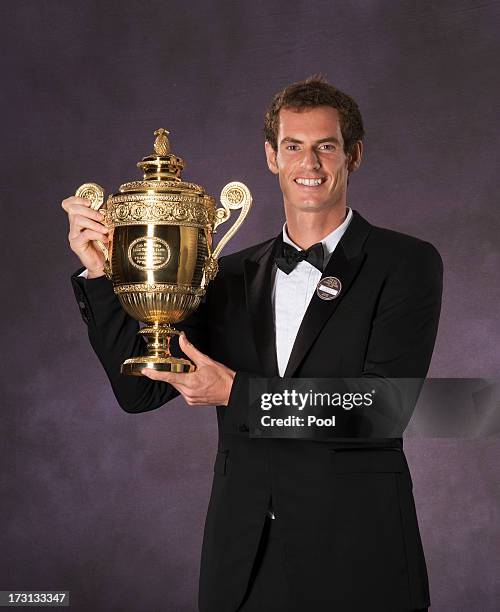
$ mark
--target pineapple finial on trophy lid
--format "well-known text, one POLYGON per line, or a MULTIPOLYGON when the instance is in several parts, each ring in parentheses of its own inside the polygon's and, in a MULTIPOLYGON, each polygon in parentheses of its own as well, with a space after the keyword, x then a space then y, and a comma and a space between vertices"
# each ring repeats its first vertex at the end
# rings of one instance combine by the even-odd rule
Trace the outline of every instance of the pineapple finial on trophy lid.
POLYGON ((153 133, 156 137, 154 144, 154 153, 145 157, 136 165, 144 171, 144 180, 157 181, 163 181, 167 180, 180 182, 182 170, 185 166, 184 160, 171 152, 170 143, 168 137, 169 131, 164 128, 159 128, 153 133))
POLYGON ((157 156, 167 156, 170 152, 170 144, 167 136, 170 132, 164 128, 160 128, 153 133, 157 137, 154 143, 154 150, 157 156))

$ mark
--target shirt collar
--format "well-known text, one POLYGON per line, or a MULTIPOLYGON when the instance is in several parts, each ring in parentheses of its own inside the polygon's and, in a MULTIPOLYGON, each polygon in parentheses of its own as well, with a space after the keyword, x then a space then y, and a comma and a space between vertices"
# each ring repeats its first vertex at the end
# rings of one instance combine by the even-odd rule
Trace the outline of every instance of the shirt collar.
MULTIPOLYGON (((353 216, 352 209, 347 206, 347 214, 345 219, 341 224, 325 237, 321 241, 323 248, 325 258, 325 262, 330 257, 346 230, 353 216)), ((289 244, 298 250, 303 250, 293 242, 289 237, 286 228, 286 221, 282 228, 283 241, 289 244)))

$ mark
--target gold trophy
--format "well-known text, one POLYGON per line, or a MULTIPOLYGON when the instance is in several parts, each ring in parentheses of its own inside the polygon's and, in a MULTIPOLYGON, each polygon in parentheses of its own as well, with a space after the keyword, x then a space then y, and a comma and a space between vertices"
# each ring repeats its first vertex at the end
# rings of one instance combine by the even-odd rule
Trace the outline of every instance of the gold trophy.
MULTIPOLYGON (((170 355, 170 340, 173 334, 180 334, 172 326, 188 317, 199 305, 209 282, 215 278, 218 268, 217 259, 223 247, 238 230, 251 208, 252 198, 249 189, 241 182, 231 182, 224 187, 220 197, 222 208, 216 208, 215 198, 207 194, 200 185, 181 181, 181 173, 186 163, 171 152, 166 130, 162 128, 155 131, 154 153, 145 157, 136 165, 144 171, 144 180, 122 184, 118 193, 108 196, 105 208, 100 211, 105 215, 104 224, 110 229, 108 246, 96 240, 105 257, 105 273, 126 312, 134 318, 147 324, 137 332, 147 338, 147 355, 127 359, 121 366, 121 373, 139 376, 145 367, 162 371, 191 372, 196 368, 189 360, 170 355), (212 245, 216 228, 229 219, 232 210, 240 210, 239 216, 213 250, 212 245)), ((86 183, 77 190, 76 195, 90 200, 92 209, 101 209, 104 199, 104 190, 96 183, 86 183)))

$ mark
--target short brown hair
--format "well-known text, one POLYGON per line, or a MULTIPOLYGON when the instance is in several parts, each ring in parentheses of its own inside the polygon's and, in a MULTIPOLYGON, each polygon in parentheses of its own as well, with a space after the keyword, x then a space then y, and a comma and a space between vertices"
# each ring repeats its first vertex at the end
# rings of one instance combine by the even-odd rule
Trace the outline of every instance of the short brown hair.
POLYGON ((323 74, 315 74, 304 80, 289 85, 281 91, 275 94, 265 114, 264 131, 265 138, 271 145, 276 152, 278 148, 279 111, 284 108, 290 108, 300 110, 322 106, 329 106, 338 110, 340 118, 340 125, 344 143, 344 150, 346 154, 351 153, 355 144, 359 140, 363 140, 364 132, 362 117, 357 104, 352 98, 329 83, 323 74))

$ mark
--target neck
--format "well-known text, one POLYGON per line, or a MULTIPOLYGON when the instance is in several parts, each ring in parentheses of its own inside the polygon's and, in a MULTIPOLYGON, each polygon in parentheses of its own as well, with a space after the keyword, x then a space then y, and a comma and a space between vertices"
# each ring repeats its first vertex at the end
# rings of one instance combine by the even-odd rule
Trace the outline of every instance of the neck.
POLYGON ((307 249, 312 245, 319 242, 342 224, 346 217, 347 211, 346 203, 341 203, 343 204, 327 211, 315 212, 291 210, 287 210, 285 206, 286 228, 289 238, 298 246, 302 249, 307 249))

